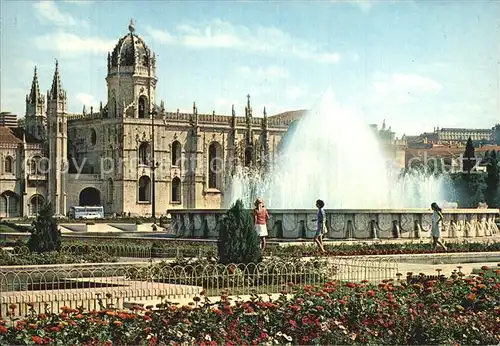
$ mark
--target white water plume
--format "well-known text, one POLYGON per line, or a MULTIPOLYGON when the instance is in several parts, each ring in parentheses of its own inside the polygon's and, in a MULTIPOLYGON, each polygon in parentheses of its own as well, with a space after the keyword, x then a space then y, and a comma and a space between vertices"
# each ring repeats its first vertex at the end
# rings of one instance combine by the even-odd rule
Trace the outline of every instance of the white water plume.
POLYGON ((401 175, 399 169, 393 167, 385 155, 375 132, 365 123, 354 110, 346 109, 336 102, 332 91, 329 89, 314 108, 300 120, 294 132, 290 134, 278 160, 274 164, 272 170, 264 179, 260 173, 239 167, 233 178, 229 193, 225 200, 226 208, 240 198, 249 207, 257 197, 264 197, 267 208, 278 209, 313 209, 317 199, 324 200, 328 209, 372 209, 401 208, 428 208, 432 202, 443 202, 445 194, 445 178, 414 172, 410 174, 401 175))

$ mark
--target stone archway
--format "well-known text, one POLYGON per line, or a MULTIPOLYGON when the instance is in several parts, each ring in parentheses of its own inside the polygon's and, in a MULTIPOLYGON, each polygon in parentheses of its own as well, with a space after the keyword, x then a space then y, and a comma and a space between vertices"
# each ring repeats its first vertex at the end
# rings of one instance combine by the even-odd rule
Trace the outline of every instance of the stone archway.
POLYGON ((83 189, 80 193, 79 198, 79 206, 100 206, 101 204, 100 191, 93 187, 88 187, 83 189))

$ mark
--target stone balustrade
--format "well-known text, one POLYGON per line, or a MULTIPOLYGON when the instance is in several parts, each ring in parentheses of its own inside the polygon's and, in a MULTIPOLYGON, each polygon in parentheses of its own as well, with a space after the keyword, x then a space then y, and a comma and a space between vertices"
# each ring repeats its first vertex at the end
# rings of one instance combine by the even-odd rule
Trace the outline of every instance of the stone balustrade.
MULTIPOLYGON (((328 232, 324 238, 337 239, 346 239, 411 238, 415 239, 430 237, 432 211, 425 209, 395 209, 361 210, 326 210, 328 232)), ((443 209, 444 218, 442 232, 442 238, 470 238, 491 236, 500 234, 498 226, 495 222, 495 218, 499 216, 500 209, 443 209)), ((225 213, 225 209, 183 209, 169 211, 172 219, 171 232, 174 236, 209 238, 218 238, 217 222, 225 213)), ((316 230, 316 223, 312 220, 316 219, 316 209, 306 209, 302 210, 269 210, 270 218, 268 225, 269 237, 286 239, 313 238, 316 230)))

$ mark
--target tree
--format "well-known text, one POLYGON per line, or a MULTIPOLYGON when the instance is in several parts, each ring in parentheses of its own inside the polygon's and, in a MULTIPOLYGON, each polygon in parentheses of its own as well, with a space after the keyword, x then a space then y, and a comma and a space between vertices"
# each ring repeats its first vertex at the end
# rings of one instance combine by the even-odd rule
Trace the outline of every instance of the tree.
POLYGON ((500 124, 496 124, 493 129, 493 132, 492 139, 496 145, 500 145, 500 124))
POLYGON ((27 244, 29 249, 33 252, 40 252, 59 251, 61 244, 61 233, 58 227, 57 221, 54 217, 54 214, 50 203, 47 203, 42 206, 36 219, 33 223, 33 230, 31 230, 31 235, 27 244))
POLYGON ((454 192, 452 198, 459 201, 459 208, 477 208, 478 204, 485 201, 485 197, 487 194, 487 184, 486 182, 487 174, 479 172, 472 174, 462 172, 450 174, 450 176, 453 188, 450 190, 454 192))
POLYGON ((242 200, 237 200, 233 206, 229 209, 219 222, 217 226, 219 234, 218 250, 219 256, 219 262, 222 264, 228 264, 232 263, 239 264, 257 263, 261 261, 261 256, 259 238, 254 229, 254 223, 250 211, 244 208, 242 200))
POLYGON ((463 156, 462 167, 463 172, 465 172, 470 173, 473 168, 474 168, 475 164, 475 152, 471 137, 469 137, 466 144, 465 151, 463 156))
POLYGON ((499 162, 497 154, 495 150, 492 150, 485 159, 487 160, 487 172, 486 185, 487 183, 486 200, 488 206, 493 207, 497 206, 499 196, 500 175, 499 162))

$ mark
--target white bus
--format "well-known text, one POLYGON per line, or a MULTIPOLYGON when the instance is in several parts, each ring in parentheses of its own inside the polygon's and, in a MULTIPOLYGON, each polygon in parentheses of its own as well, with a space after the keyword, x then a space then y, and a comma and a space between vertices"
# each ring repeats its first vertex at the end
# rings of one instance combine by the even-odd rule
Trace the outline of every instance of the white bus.
POLYGON ((70 209, 69 213, 69 217, 75 219, 103 219, 104 217, 104 210, 103 206, 71 206, 70 209))

